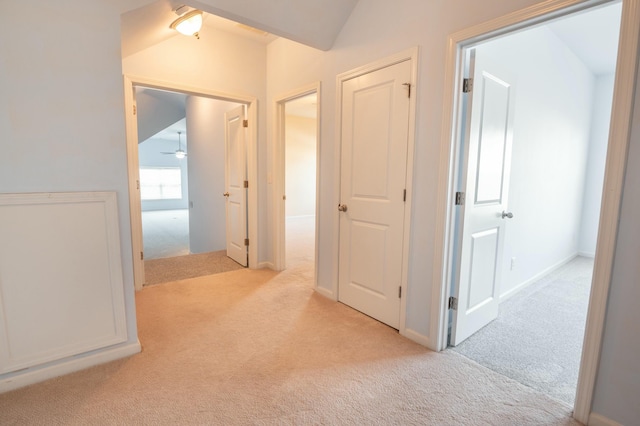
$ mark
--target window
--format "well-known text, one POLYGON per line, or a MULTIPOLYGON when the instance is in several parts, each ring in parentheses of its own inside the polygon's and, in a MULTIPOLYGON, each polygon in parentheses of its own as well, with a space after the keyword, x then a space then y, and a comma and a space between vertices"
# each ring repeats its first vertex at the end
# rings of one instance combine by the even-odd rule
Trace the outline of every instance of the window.
POLYGON ((181 168, 140 168, 140 191, 142 200, 157 200, 178 199, 182 198, 181 168))

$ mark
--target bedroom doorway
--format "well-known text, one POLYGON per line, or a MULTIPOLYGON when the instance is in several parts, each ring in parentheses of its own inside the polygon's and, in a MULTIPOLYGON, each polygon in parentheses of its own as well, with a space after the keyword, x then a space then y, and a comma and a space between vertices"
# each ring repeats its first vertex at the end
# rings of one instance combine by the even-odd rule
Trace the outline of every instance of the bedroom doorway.
MULTIPOLYGON (((443 275, 443 310, 440 310, 442 322, 438 325, 440 334, 438 346, 443 349, 446 344, 447 326, 460 311, 470 312, 483 306, 485 300, 494 300, 510 294, 500 292, 502 285, 494 279, 507 268, 513 270, 518 264, 518 258, 508 258, 509 262, 503 262, 502 256, 496 254, 494 265, 487 267, 485 263, 477 264, 494 283, 494 294, 478 293, 469 288, 463 290, 455 284, 462 279, 461 258, 464 231, 460 228, 467 206, 481 202, 491 203, 496 197, 484 197, 495 193, 482 190, 480 197, 477 189, 466 186, 467 175, 474 173, 473 180, 477 181, 483 177, 462 165, 467 159, 473 157, 471 148, 461 142, 473 125, 465 117, 465 110, 471 109, 470 100, 465 102, 469 85, 465 79, 474 73, 466 59, 469 50, 488 41, 497 40, 495 34, 509 34, 509 27, 515 30, 510 33, 518 36, 524 33, 523 27, 539 29, 556 18, 574 13, 587 15, 589 11, 602 11, 611 6, 620 6, 620 2, 609 2, 605 5, 590 3, 563 10, 559 8, 545 16, 541 11, 525 10, 522 15, 508 20, 511 24, 497 20, 485 25, 467 29, 451 36, 449 56, 450 65, 455 62, 453 79, 449 81, 458 94, 446 99, 446 103, 457 97, 461 102, 454 109, 452 104, 451 127, 456 135, 452 140, 448 183, 450 190, 451 207, 446 207, 448 218, 446 226, 452 226, 444 231, 450 246, 442 248, 446 252, 443 275), (462 294, 467 300, 457 299, 462 294)), ((619 173, 616 157, 620 151, 625 151, 624 141, 629 140, 624 126, 630 116, 628 104, 619 100, 620 93, 632 83, 629 61, 621 60, 617 70, 611 73, 611 86, 615 83, 615 101, 611 111, 607 113, 607 127, 611 121, 611 130, 603 132, 607 164, 605 185, 609 188, 600 187, 597 206, 590 210, 599 212, 602 197, 602 220, 595 220, 600 226, 593 278, 593 296, 589 299, 588 318, 589 327, 585 331, 584 347, 580 364, 578 390, 575 401, 575 417, 586 422, 598 358, 597 353, 600 342, 601 306, 606 303, 606 292, 608 287, 607 272, 611 268, 610 259, 611 247, 604 235, 609 235, 615 227, 614 217, 618 204, 610 198, 619 197, 619 188, 611 184, 613 177, 619 173)), ((623 13, 620 42, 621 59, 627 54, 634 55, 629 53, 632 48, 625 37, 635 26, 631 21, 630 14, 623 13)), ((512 209, 510 200, 509 205, 494 214, 501 220, 513 221, 519 213, 512 209)), ((492 76, 483 73, 479 81, 472 81, 473 93, 483 93, 485 79, 492 76)), ((517 81, 518 86, 512 91, 517 94, 522 87, 522 80, 493 78, 504 87, 512 87, 505 81, 517 81)), ((558 114, 558 103, 551 103, 547 109, 539 112, 548 115, 558 114)), ((547 220, 540 207, 533 209, 537 220, 547 220)), ((573 243, 577 246, 579 227, 573 227, 573 243)), ((557 99, 578 96, 579 90, 567 96, 556 92, 557 99)), ((519 217, 526 218, 532 212, 522 210, 519 217)), ((547 154, 547 162, 554 162, 556 153, 552 155, 547 154)), ((492 246, 498 251, 499 242, 497 235, 492 246)), ((523 198, 530 196, 530 192, 522 191, 519 195, 523 198)), ((550 238, 547 244, 555 244, 558 238, 550 238)), ((530 110, 525 116, 530 116, 538 110, 530 110)), ((492 176, 485 176, 485 183, 491 181, 492 176)), ((597 89, 588 89, 588 93, 597 93, 597 89)), ((506 154, 506 144, 499 149, 506 154)), ((578 247, 574 247, 575 254, 581 254, 578 247)), ((575 139, 572 133, 565 140, 575 139)), ((579 159, 579 163, 585 163, 584 157, 579 159)), ((522 51, 528 53, 527 47, 522 47, 522 51)), ((558 149, 563 149, 565 144, 560 144, 558 149)), ((560 38, 559 34, 551 34, 556 38, 560 38)), ((617 54, 618 49, 614 48, 612 53, 617 54)), ((623 6, 628 7, 627 3, 623 1, 623 6)), ((532 162, 533 155, 527 158, 532 162)), ((615 31, 616 41, 619 33, 615 31)), ((613 97, 611 88, 609 98, 613 97)), ((591 101, 586 105, 594 106, 591 101)), ((621 15, 618 8, 618 20, 621 15)), ((517 133, 514 129, 514 141, 517 133)), ((503 204, 495 203, 500 208, 503 204)), ((545 188, 539 188, 542 193, 545 188)), ((564 201, 559 205, 564 207, 564 201)))
POLYGON ((276 237, 276 254, 275 265, 278 270, 298 270, 315 283, 317 213, 319 114, 319 85, 312 85, 280 98, 276 103, 277 110, 276 119, 277 136, 276 171, 276 237))
MULTIPOLYGON (((132 234, 134 254, 134 273, 136 290, 140 290, 146 282, 142 222, 142 208, 140 188, 138 113, 139 109, 135 92, 140 89, 171 92, 185 96, 187 115, 191 115, 191 120, 187 120, 186 131, 190 140, 183 159, 188 159, 190 172, 188 177, 189 195, 188 203, 189 229, 189 251, 199 256, 209 253, 213 236, 216 232, 212 227, 217 223, 221 225, 222 241, 226 244, 226 221, 223 209, 218 209, 218 220, 212 220, 212 205, 217 203, 223 208, 228 201, 225 177, 225 123, 224 114, 241 105, 248 118, 241 120, 247 126, 241 125, 247 143, 243 145, 243 152, 246 182, 257 182, 256 133, 256 99, 243 96, 232 97, 228 94, 221 94, 205 90, 197 91, 168 83, 151 82, 144 79, 125 77, 125 98, 126 110, 131 112, 126 116, 132 234), (220 140, 222 156, 208 151, 216 149, 210 140, 220 140), (213 138, 211 120, 218 122, 219 137, 213 138), (211 168, 210 158, 218 158, 222 163, 221 167, 211 168), (213 190, 212 185, 220 185, 217 191, 213 190), (209 176, 217 171, 221 176, 209 176)), ((247 204, 245 219, 240 221, 247 226, 245 241, 254 242, 246 247, 249 268, 257 268, 257 196, 256 185, 244 185, 247 204)))

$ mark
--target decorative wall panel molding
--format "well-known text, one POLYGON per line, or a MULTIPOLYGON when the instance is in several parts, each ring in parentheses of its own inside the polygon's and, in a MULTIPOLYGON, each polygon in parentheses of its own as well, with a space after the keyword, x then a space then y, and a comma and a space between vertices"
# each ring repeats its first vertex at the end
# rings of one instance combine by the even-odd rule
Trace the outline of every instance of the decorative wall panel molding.
POLYGON ((126 342, 127 335, 116 194, 112 192, 91 192, 87 193, 54 193, 0 194, 0 375, 126 342))

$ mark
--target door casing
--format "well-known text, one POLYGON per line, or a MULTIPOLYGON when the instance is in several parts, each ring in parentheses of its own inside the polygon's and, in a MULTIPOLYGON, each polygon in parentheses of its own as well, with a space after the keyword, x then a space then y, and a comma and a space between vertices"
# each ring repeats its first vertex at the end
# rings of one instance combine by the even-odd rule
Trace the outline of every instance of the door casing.
POLYGON ((319 81, 282 94, 276 97, 274 102, 275 120, 273 139, 275 141, 274 148, 274 176, 273 207, 274 215, 274 260, 273 269, 281 271, 286 268, 285 244, 286 218, 285 199, 284 201, 286 179, 285 170, 286 163, 285 158, 285 106, 287 102, 315 93, 317 97, 316 116, 316 197, 315 204, 316 213, 315 226, 315 247, 313 280, 314 286, 317 290, 317 270, 319 249, 318 244, 320 189, 320 162, 321 96, 321 84, 319 81))
POLYGON ((138 187, 139 171, 137 122, 135 99, 135 87, 142 87, 183 93, 189 95, 198 96, 244 104, 247 106, 247 117, 249 121, 247 145, 247 172, 249 184, 247 197, 248 207, 248 233, 250 242, 249 249, 249 268, 254 269, 258 268, 258 219, 257 206, 258 200, 257 181, 257 98, 249 96, 187 86, 175 83, 150 79, 142 77, 124 74, 124 83, 125 122, 126 130, 127 157, 129 184, 129 196, 134 276, 134 285, 136 290, 141 290, 145 280, 144 271, 144 262, 140 254, 143 250, 141 210, 140 196, 138 187))
MULTIPOLYGON (((441 150, 439 173, 438 201, 434 254, 434 269, 431 313, 430 348, 438 351, 445 349, 447 343, 448 309, 446 302, 450 295, 450 282, 457 254, 454 250, 455 245, 455 209, 452 201, 458 184, 460 162, 461 92, 465 49, 478 43, 553 19, 615 1, 589 0, 558 0, 538 4, 453 34, 448 39, 448 44, 445 76, 441 150)), ((635 91, 636 66, 638 58, 638 35, 640 31, 640 0, 622 0, 623 5, 615 82, 603 194, 593 278, 574 412, 574 417, 585 424, 589 421, 602 340, 606 310, 612 270, 624 178, 626 157, 628 149, 635 91)))
MULTIPOLYGON (((416 123, 416 107, 419 90, 418 72, 419 56, 419 48, 415 47, 338 75, 336 81, 336 107, 335 140, 340 142, 335 144, 334 156, 336 165, 341 165, 342 133, 342 108, 343 82, 395 64, 409 60, 411 64, 411 91, 409 111, 406 183, 406 202, 404 216, 404 222, 402 256, 402 270, 400 283, 401 291, 399 333, 417 341, 423 340, 420 334, 406 328, 406 299, 409 267, 409 254, 411 234, 411 217, 413 193, 413 170, 414 162, 416 123)), ((339 212, 336 208, 340 202, 341 174, 340 166, 335 166, 334 195, 334 204, 333 236, 334 236, 332 249, 335 263, 331 292, 323 291, 324 294, 334 300, 338 300, 339 265, 340 251, 339 253, 340 227, 339 212)))

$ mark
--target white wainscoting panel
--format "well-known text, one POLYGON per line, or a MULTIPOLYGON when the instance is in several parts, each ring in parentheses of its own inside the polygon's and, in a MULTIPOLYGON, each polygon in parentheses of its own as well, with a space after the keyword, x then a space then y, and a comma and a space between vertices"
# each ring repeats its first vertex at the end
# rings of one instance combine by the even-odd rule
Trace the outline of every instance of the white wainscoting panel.
POLYGON ((126 342, 127 337, 116 196, 114 192, 79 193, 0 194, 0 374, 12 372, 94 350, 126 342))

